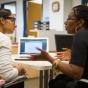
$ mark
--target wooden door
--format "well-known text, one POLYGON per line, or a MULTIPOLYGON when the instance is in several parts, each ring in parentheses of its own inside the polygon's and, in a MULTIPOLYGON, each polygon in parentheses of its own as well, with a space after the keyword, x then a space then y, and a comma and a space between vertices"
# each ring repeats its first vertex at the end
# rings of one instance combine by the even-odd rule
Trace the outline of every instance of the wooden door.
POLYGON ((27 20, 27 25, 28 37, 29 35, 36 36, 37 36, 37 33, 35 32, 31 32, 29 31, 33 29, 33 21, 37 21, 35 20, 41 21, 41 16, 42 4, 35 3, 31 2, 28 2, 28 8, 27 15, 28 13, 27 20))

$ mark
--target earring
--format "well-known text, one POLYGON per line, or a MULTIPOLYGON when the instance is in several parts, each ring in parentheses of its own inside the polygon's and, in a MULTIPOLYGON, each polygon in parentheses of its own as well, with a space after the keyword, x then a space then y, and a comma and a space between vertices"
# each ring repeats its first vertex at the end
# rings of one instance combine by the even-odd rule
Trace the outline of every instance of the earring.
POLYGON ((75 32, 79 31, 77 30, 78 28, 78 26, 75 28, 75 32))
MULTIPOLYGON (((79 26, 78 25, 75 29, 75 32, 79 32, 78 31, 79 26)), ((82 28, 81 26, 80 30, 84 30, 83 26, 82 28)))

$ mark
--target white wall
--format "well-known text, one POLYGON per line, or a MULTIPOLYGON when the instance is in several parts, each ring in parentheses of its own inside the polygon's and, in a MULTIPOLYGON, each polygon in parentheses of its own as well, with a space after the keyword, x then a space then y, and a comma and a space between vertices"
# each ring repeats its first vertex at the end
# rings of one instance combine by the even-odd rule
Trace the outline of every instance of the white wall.
POLYGON ((44 4, 43 2, 43 19, 44 21, 45 17, 49 15, 50 26, 50 30, 64 31, 62 32, 65 33, 66 32, 64 26, 64 22, 67 18, 68 14, 72 7, 76 5, 81 4, 81 0, 43 0, 44 4), (56 1, 58 1, 60 4, 60 11, 56 12, 53 12, 52 9, 52 3, 56 1))
MULTIPOLYGON (((73 7, 77 5, 81 5, 81 0, 64 0, 64 21, 67 20, 68 14, 69 12, 72 8, 73 7)), ((65 27, 64 26, 64 28, 65 28, 65 27)))
POLYGON ((18 38, 23 36, 24 25, 23 14, 23 0, 16 0, 17 4, 17 17, 16 15, 17 21, 17 41, 18 39, 18 38))
POLYGON ((63 12, 64 6, 63 8, 64 4, 64 0, 55 0, 58 1, 60 4, 60 10, 57 12, 53 12, 52 9, 52 3, 56 1, 54 0, 43 0, 43 21, 45 21, 45 19, 48 15, 49 16, 50 28, 50 30, 56 30, 63 31, 63 12))
POLYGON ((60 10, 58 12, 54 12, 52 11, 52 3, 55 2, 55 0, 43 0, 43 21, 45 21, 45 19, 49 15, 49 21, 50 21, 50 30, 64 31, 63 32, 66 32, 64 28, 64 17, 65 15, 63 13, 65 13, 66 15, 65 20, 67 16, 67 13, 68 13, 68 8, 70 7, 70 4, 69 3, 71 2, 71 0, 56 0, 57 1, 60 3, 60 10), (65 11, 64 8, 66 8, 65 11), (65 4, 64 4, 65 3, 65 4), (69 4, 69 5, 68 4, 69 4), (65 6, 64 6, 65 5, 65 6), (67 6, 67 7, 66 6, 67 6))
POLYGON ((81 5, 81 1, 83 0, 72 0, 72 6, 81 5))
POLYGON ((11 1, 16 1, 16 22, 17 26, 16 31, 16 36, 18 42, 18 38, 23 36, 23 27, 24 29, 23 20, 23 0, 0 0, 0 6, 2 3, 13 2, 11 1))
POLYGON ((42 21, 46 21, 46 18, 49 17, 49 0, 43 0, 43 12, 42 16, 43 14, 42 21))
POLYGON ((53 12, 52 9, 52 3, 56 1, 54 0, 49 0, 49 14, 50 28, 52 30, 56 30, 63 31, 63 14, 64 6, 63 8, 64 4, 64 0, 55 0, 58 1, 60 4, 60 10, 57 12, 53 12))
POLYGON ((64 0, 64 4, 65 2, 64 6, 65 10, 64 8, 64 21, 67 19, 69 11, 70 11, 72 7, 72 3, 71 0, 64 0))

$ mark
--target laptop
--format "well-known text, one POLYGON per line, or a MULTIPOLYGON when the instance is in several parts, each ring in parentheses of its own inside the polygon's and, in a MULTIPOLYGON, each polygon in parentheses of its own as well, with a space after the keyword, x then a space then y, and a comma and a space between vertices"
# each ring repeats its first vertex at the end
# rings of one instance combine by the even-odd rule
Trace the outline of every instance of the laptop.
POLYGON ((37 47, 42 49, 48 52, 49 52, 49 39, 45 37, 43 38, 44 37, 40 38, 36 37, 37 38, 33 37, 34 38, 26 37, 22 37, 24 38, 19 38, 18 47, 18 57, 14 60, 30 60, 26 57, 30 55, 28 54, 35 54, 42 53, 40 51, 36 49, 37 47))
POLYGON ((63 51, 62 48, 67 48, 71 49, 72 45, 73 37, 73 35, 65 34, 55 34, 55 39, 56 51, 63 51))

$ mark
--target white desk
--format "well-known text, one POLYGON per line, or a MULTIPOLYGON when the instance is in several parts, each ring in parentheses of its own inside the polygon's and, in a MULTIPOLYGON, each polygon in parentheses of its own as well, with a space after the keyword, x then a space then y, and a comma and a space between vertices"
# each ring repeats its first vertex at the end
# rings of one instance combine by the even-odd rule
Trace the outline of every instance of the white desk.
MULTIPOLYGON (((16 55, 12 55, 12 58, 13 62, 21 63, 29 66, 32 68, 40 71, 40 78, 39 82, 40 80, 39 84, 40 82, 39 88, 43 88, 43 84, 44 86, 44 88, 48 88, 48 72, 50 69, 50 81, 53 77, 53 75, 52 64, 50 62, 46 61, 17 61, 13 60, 18 56, 16 55), (44 82, 43 79, 43 75, 44 77, 44 82)), ((55 54, 51 53, 50 53, 53 57, 55 54)))
MULTIPOLYGON (((39 88, 43 88, 43 84, 44 86, 44 88, 48 88, 48 72, 50 69, 50 80, 53 79, 53 75, 52 64, 50 62, 46 61, 17 61, 13 60, 15 59, 17 55, 12 55, 12 60, 15 62, 24 64, 30 66, 32 68, 40 71, 40 78, 39 82, 40 80, 39 84, 40 82, 39 88), (43 79, 43 74, 44 76, 44 82, 43 79)), ((53 57, 55 54, 54 53, 50 53, 51 56, 53 57)), ((65 61, 63 62, 67 63, 69 62, 65 61)))

